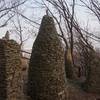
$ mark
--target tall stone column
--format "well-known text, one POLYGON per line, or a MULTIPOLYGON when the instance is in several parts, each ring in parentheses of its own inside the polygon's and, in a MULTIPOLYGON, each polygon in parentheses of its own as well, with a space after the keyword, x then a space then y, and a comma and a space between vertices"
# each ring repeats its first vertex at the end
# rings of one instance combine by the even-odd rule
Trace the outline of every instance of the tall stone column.
POLYGON ((45 15, 42 20, 42 21, 38 35, 33 46, 32 54, 30 59, 28 75, 28 94, 31 98, 33 100, 66 100, 65 97, 65 77, 64 60, 64 51, 61 45, 61 43, 58 37, 56 29, 54 23, 53 18, 47 15, 45 15))
POLYGON ((21 76, 21 62, 20 51, 20 47, 15 41, 11 40, 1 40, 0 38, 0 100, 21 100, 19 99, 18 98, 19 94, 20 96, 20 92, 21 82, 20 84, 21 78, 20 78, 21 76))

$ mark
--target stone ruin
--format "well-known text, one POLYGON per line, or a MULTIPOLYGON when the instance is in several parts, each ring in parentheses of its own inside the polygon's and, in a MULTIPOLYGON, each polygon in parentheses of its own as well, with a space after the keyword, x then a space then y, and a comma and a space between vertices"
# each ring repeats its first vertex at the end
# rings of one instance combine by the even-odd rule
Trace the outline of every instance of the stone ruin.
POLYGON ((16 42, 12 40, 0 39, 0 100, 20 100, 16 98, 21 95, 20 94, 21 82, 20 84, 21 80, 21 61, 20 57, 21 59, 20 52, 20 47, 16 42))
POLYGON ((85 83, 84 85, 85 85, 87 92, 100 94, 100 60, 99 62, 100 58, 95 55, 95 52, 92 52, 93 57, 92 58, 93 60, 90 67, 89 71, 88 78, 85 83), (93 54, 94 54, 94 55, 93 56, 93 54), (96 57, 97 57, 97 58, 96 59, 96 57))
POLYGON ((21 83, 22 79, 21 68, 22 70, 21 57, 20 46, 14 41, 13 40, 9 40, 9 33, 7 32, 5 37, 2 39, 0 39, 0 100, 48 100, 95 100, 99 100, 100 98, 100 63, 98 63, 97 59, 94 58, 94 61, 92 65, 94 64, 96 66, 89 66, 91 67, 90 71, 89 78, 85 83, 84 85, 88 92, 82 90, 81 86, 78 86, 81 84, 78 84, 73 80, 66 79, 64 64, 64 51, 61 44, 60 40, 58 37, 56 29, 54 23, 53 18, 47 15, 45 15, 42 20, 42 21, 38 35, 33 46, 32 54, 30 60, 28 74, 27 93, 27 98, 24 94, 24 99, 22 99, 22 92, 21 88, 23 84, 21 83))
POLYGON ((33 47, 32 55, 31 56, 29 65, 28 84, 27 92, 28 96, 30 96, 32 100, 66 100, 65 93, 66 86, 65 83, 66 75, 65 77, 64 60, 64 51, 61 45, 61 43, 58 37, 56 29, 54 23, 53 18, 47 15, 45 15, 42 20, 42 21, 38 35, 33 46, 33 47))

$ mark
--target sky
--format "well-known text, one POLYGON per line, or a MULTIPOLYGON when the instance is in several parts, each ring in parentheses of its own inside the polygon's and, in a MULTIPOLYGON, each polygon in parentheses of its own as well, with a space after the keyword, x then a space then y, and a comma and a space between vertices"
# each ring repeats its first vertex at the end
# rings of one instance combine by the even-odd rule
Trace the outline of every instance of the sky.
MULTIPOLYGON (((87 21, 88 23, 88 27, 91 32, 98 33, 97 35, 99 35, 99 34, 100 28, 99 30, 100 25, 97 20, 96 17, 95 18, 92 14, 91 15, 89 11, 87 11, 87 8, 78 6, 82 3, 79 2, 79 0, 77 0, 77 5, 75 7, 75 16, 76 16, 78 21, 81 26, 85 28, 87 25, 87 21)), ((34 0, 28 0, 28 2, 23 7, 25 10, 23 14, 29 18, 39 23, 41 22, 41 18, 42 18, 44 14, 45 16, 45 10, 47 9, 43 8, 38 8, 39 4, 38 6, 38 3, 32 1, 36 1, 34 0)), ((38 32, 38 30, 39 26, 36 26, 37 28, 32 27, 30 25, 29 27, 31 27, 31 30, 33 28, 33 35, 29 37, 31 38, 25 43, 24 48, 27 49, 31 49, 34 41, 36 37, 37 36, 34 36, 34 30, 35 32, 36 31, 37 34, 38 32)), ((0 38, 2 38, 5 34, 7 30, 12 30, 12 28, 13 28, 11 23, 8 23, 8 25, 6 27, 0 28, 0 38)), ((93 44, 95 44, 95 45, 100 47, 99 43, 98 43, 94 41, 93 40, 93 44)), ((25 24, 29 22, 26 22, 21 24, 23 24, 23 26, 28 27, 27 24, 25 24)), ((11 38, 15 39, 16 38, 14 34, 13 36, 11 33, 11 38)), ((36 0, 39 2, 42 0, 36 0)), ((16 19, 17 18, 13 19, 16 20, 16 19)), ((23 10, 22 8, 21 10, 23 10)), ((25 31, 26 33, 26 30, 25 31)))

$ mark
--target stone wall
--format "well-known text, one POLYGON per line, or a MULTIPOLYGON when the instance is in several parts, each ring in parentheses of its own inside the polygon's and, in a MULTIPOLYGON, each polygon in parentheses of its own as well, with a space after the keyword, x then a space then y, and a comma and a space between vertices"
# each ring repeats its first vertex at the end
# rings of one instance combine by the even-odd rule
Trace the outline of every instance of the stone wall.
POLYGON ((37 37, 33 46, 33 49, 31 57, 29 66, 28 83, 28 96, 30 96, 32 100, 66 100, 65 93, 65 78, 66 80, 64 65, 64 51, 61 45, 61 43, 58 37, 56 29, 54 23, 53 18, 46 15, 46 16, 43 17, 39 32, 38 36, 37 37))
POLYGON ((94 54, 94 59, 92 56, 93 60, 93 61, 90 67, 90 73, 89 78, 86 82, 87 86, 87 91, 89 92, 96 93, 100 94, 100 58, 95 55, 94 54))
POLYGON ((20 84, 21 80, 21 62, 20 57, 21 59, 20 54, 20 47, 15 41, 11 40, 1 40, 0 38, 0 100, 20 100, 16 98, 18 97, 20 93, 21 83, 20 84))

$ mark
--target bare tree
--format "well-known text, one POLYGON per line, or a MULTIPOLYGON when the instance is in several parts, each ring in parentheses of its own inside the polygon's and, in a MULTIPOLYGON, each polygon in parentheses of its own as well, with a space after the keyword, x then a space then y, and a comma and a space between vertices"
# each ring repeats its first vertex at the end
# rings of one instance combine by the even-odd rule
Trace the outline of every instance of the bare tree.
POLYGON ((14 34, 17 35, 18 38, 17 38, 17 41, 19 42, 22 51, 23 50, 24 42, 26 42, 30 38, 30 33, 28 33, 28 31, 26 32, 24 30, 26 30, 25 28, 27 27, 23 27, 24 25, 21 22, 20 16, 18 15, 16 16, 16 20, 14 21, 14 20, 11 20, 13 24, 15 26, 12 28, 12 30, 11 30, 11 34, 14 34), (16 22, 15 22, 16 21, 16 22))
POLYGON ((89 0, 88 2, 86 1, 80 0, 84 5, 86 7, 91 11, 92 11, 93 14, 97 17, 99 22, 100 22, 100 1, 98 0, 89 0))
MULTIPOLYGON (((93 14, 91 15, 94 15, 97 19, 100 25, 100 1, 98 0, 89 0, 83 1, 85 0, 79 0, 81 1, 83 5, 80 5, 87 8, 89 9, 87 10, 91 11, 89 12, 93 14)), ((96 41, 100 42, 100 37, 88 31, 82 29, 84 32, 90 36, 91 36, 92 39, 96 41)))
POLYGON ((14 17, 15 14, 11 13, 11 11, 15 8, 24 4, 27 0, 1 0, 0 3, 0 22, 1 20, 0 28, 4 27, 5 26, 6 26, 10 19, 14 17), (8 15, 8 14, 10 14, 9 18, 8 15))
MULTIPOLYGON (((86 33, 80 26, 75 18, 75 0, 72 0, 72 2, 71 7, 66 0, 45 0, 48 2, 53 6, 56 11, 57 17, 53 12, 47 5, 45 1, 42 0, 44 4, 49 11, 52 17, 53 16, 55 20, 56 21, 58 26, 60 30, 60 33, 58 34, 63 40, 65 44, 65 65, 67 69, 69 64, 66 62, 68 62, 68 58, 67 56, 69 52, 71 54, 70 65, 69 69, 66 70, 70 70, 69 73, 71 70, 73 66, 74 68, 74 62, 73 53, 74 47, 76 36, 76 34, 79 34, 84 42, 87 46, 89 48, 91 48, 90 44, 88 42, 85 37, 84 33, 86 33)), ((72 78, 70 77, 74 75, 72 75, 73 73, 73 72, 72 70, 72 74, 68 75, 68 77, 72 78)))

